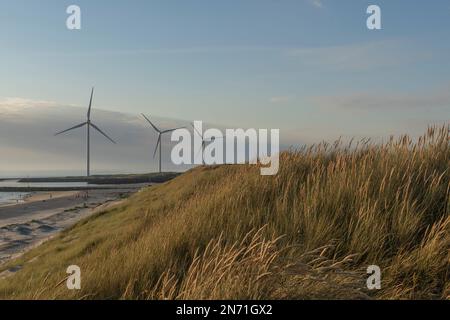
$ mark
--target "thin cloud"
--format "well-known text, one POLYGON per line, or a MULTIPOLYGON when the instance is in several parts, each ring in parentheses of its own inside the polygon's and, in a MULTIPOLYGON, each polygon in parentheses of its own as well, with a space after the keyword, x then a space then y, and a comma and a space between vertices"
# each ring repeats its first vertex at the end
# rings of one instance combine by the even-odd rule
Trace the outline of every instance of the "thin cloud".
POLYGON ((323 8, 324 6, 322 0, 308 0, 308 2, 312 5, 317 8, 323 8))
POLYGON ((79 56, 83 57, 100 56, 124 56, 157 55, 187 55, 210 54, 221 54, 225 53, 227 54, 261 52, 271 52, 280 50, 280 48, 269 47, 265 46, 246 46, 230 45, 228 46, 201 46, 185 47, 163 48, 137 48, 126 50, 89 51, 72 51, 68 52, 64 51, 60 52, 40 52, 35 54, 39 56, 79 56))
POLYGON ((57 102, 52 101, 38 100, 14 97, 7 97, 0 100, 0 113, 11 112, 16 112, 28 108, 52 107, 58 106, 57 102))
POLYGON ((201 46, 170 48, 138 48, 127 50, 121 50, 66 52, 42 52, 37 55, 53 56, 78 57, 113 56, 128 56, 177 55, 228 55, 243 54, 252 55, 267 54, 284 59, 288 58, 302 66, 328 71, 365 71, 385 67, 393 67, 432 58, 434 54, 430 51, 418 46, 411 42, 400 39, 387 40, 319 47, 254 46, 241 46, 237 45, 219 46, 201 46))
MULTIPOLYGON (((0 149, 2 153, 0 160, 1 175, 17 175, 21 172, 36 174, 36 171, 56 170, 60 172, 70 172, 70 174, 83 175, 85 166, 86 129, 75 130, 55 138, 54 133, 72 126, 84 120, 86 108, 79 108, 64 106, 53 107, 53 103, 51 107, 29 108, 23 108, 5 117, 0 112, 0 149)), ((158 160, 152 157, 157 141, 157 135, 155 131, 141 116, 102 110, 94 108, 94 122, 112 137, 118 144, 109 143, 103 136, 94 131, 91 136, 92 166, 96 173, 107 173, 114 172, 127 173, 156 171, 158 160)), ((171 141, 170 136, 163 136, 162 144, 163 162, 164 170, 171 170, 178 171, 190 168, 191 166, 177 166, 171 163, 170 158, 172 147, 176 143, 171 141)), ((153 123, 161 129, 180 127, 190 128, 190 122, 176 119, 171 119, 152 116, 150 111, 149 115, 153 123)), ((223 130, 220 126, 204 123, 204 129, 214 127, 223 130)), ((16 105, 28 105, 31 103, 12 103, 16 105)), ((234 128, 229 125, 225 128, 234 128)))
POLYGON ((293 99, 292 98, 291 96, 276 96, 271 98, 270 97, 270 102, 276 104, 280 104, 289 102, 293 99))
POLYGON ((379 93, 357 92, 344 95, 326 96, 318 96, 310 98, 309 101, 321 107, 329 108, 369 110, 409 109, 420 109, 427 110, 432 109, 447 108, 450 104, 450 95, 449 88, 445 89, 440 88, 426 92, 412 94, 410 93, 379 93))
MULTIPOLYGON (((85 140, 86 130, 81 129, 72 131, 62 136, 54 137, 55 133, 81 122, 86 118, 86 107, 72 107, 51 102, 17 98, 9 98, 1 100, 0 109, 0 149, 2 153, 0 164, 3 172, 15 172, 49 170, 65 170, 69 172, 74 171, 78 174, 83 174, 85 158, 85 140), (3 113, 3 107, 11 108, 14 112, 3 113)), ((109 142, 94 131, 92 135, 92 167, 102 172, 146 172, 156 170, 157 164, 152 156, 157 140, 157 136, 152 128, 140 117, 136 115, 107 111, 96 108, 93 111, 94 122, 118 142, 117 146, 109 142)), ((163 163, 165 170, 180 170, 180 167, 175 166, 169 162, 171 146, 170 137, 163 137, 163 163)), ((155 122, 162 129, 174 127, 187 126, 187 123, 176 120, 152 117, 155 122)))
POLYGON ((293 59, 297 59, 300 63, 310 67, 325 69, 336 71, 365 71, 383 67, 392 67, 405 64, 432 57, 431 52, 422 50, 407 41, 395 40, 387 40, 383 41, 371 42, 334 46, 291 49, 287 51, 287 56, 293 59))

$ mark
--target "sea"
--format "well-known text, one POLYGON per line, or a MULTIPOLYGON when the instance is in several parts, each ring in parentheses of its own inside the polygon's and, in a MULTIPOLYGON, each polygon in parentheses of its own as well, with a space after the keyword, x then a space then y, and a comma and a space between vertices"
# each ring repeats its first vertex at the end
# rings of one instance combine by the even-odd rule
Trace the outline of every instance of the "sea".
MULTIPOLYGON (((0 187, 22 187, 26 188, 29 187, 56 188, 79 187, 83 187, 88 184, 85 182, 59 182, 55 183, 39 182, 33 183, 23 182, 19 182, 19 180, 0 180, 0 187)), ((0 206, 17 203, 21 203, 30 193, 24 192, 0 192, 0 206)))
POLYGON ((23 202, 23 200, 28 194, 29 193, 17 192, 0 192, 0 206, 17 203, 19 203, 23 202))

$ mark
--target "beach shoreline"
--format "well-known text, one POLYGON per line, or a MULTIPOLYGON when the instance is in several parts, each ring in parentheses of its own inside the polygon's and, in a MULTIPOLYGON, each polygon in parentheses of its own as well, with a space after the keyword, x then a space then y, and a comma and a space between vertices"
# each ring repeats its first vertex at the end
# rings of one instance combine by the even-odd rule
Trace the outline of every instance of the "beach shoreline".
POLYGON ((0 203, 0 208, 11 207, 17 206, 17 205, 26 203, 30 204, 34 202, 47 201, 53 199, 57 199, 62 197, 71 196, 75 196, 81 192, 74 190, 72 191, 37 191, 27 193, 20 199, 16 199, 15 202, 11 200, 10 202, 0 203))
MULTIPOLYGON (((0 266, 21 255, 58 234, 83 219, 98 212, 120 204, 125 198, 139 190, 147 185, 120 186, 114 189, 90 190, 88 198, 85 191, 34 192, 28 195, 22 202, 0 206, 0 266)), ((18 270, 7 270, 0 274, 1 278, 18 270)))

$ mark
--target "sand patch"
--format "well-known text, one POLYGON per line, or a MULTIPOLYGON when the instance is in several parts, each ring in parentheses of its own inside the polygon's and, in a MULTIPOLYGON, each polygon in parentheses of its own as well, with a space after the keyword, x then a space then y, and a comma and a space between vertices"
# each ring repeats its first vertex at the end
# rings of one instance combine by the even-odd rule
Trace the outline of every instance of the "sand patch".
MULTIPOLYGON (((50 198, 44 195, 36 195, 25 203, 6 207, 0 207, 0 265, 11 259, 16 258, 32 248, 47 241, 61 231, 75 224, 80 220, 100 211, 108 209, 121 203, 124 196, 135 192, 140 189, 134 188, 128 189, 102 190, 90 191, 88 199, 79 196, 79 192, 60 192, 57 196, 50 198)), ((0 277, 8 276, 19 270, 5 270, 0 277)))

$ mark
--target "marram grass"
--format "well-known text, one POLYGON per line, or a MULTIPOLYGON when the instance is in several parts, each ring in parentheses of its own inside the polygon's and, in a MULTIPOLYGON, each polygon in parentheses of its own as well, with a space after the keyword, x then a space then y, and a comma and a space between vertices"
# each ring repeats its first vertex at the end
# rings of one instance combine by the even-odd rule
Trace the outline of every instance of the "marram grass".
POLYGON ((190 171, 165 184, 143 190, 119 206, 86 219, 18 259, 0 267, 0 271, 16 266, 23 268, 12 276, 0 280, 0 299, 322 299, 450 299, 449 266, 450 232, 450 160, 449 127, 431 129, 418 141, 413 142, 406 136, 379 146, 363 141, 351 145, 325 144, 281 154, 279 175, 272 177, 262 177, 256 165, 201 167, 190 171), (69 265, 79 265, 82 273, 82 290, 70 292, 65 285, 66 270, 69 265), (377 264, 382 270, 382 289, 371 291, 366 288, 366 267, 377 264))

